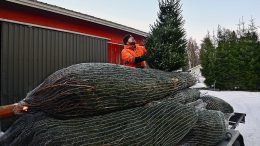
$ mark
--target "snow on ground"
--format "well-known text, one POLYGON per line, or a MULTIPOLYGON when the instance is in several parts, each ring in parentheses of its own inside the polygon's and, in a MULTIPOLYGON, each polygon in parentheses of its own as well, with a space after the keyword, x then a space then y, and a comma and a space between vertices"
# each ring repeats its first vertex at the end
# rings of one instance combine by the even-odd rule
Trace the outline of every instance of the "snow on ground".
POLYGON ((198 80, 196 84, 190 88, 206 88, 207 87, 205 83, 204 82, 205 78, 203 77, 198 77, 197 80, 198 80))
MULTIPOLYGON (((200 90, 202 94, 206 94, 221 98, 229 103, 233 106, 235 112, 244 113, 246 113, 245 122, 245 124, 239 124, 239 125, 236 129, 240 131, 240 132, 243 136, 244 140, 246 146, 260 146, 260 92, 255 92, 233 91, 218 91, 204 90, 200 90)), ((205 78, 201 75, 200 70, 201 66, 198 66, 192 69, 191 68, 191 73, 196 77, 198 81, 196 85, 192 86, 192 88, 205 88, 206 86, 204 83, 205 78)))
POLYGON ((221 98, 229 103, 233 106, 235 112, 246 113, 246 120, 245 124, 239 124, 239 125, 236 129, 240 131, 244 138, 245 145, 248 146, 259 146, 260 144, 260 92, 253 92, 233 91, 217 91, 201 90, 201 94, 206 94, 221 98))

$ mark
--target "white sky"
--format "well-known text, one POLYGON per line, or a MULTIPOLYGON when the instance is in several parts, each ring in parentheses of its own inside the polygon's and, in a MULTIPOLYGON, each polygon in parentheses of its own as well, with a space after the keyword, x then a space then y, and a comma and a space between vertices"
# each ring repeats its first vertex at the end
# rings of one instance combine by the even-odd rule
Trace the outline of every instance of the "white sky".
MULTIPOLYGON (((207 31, 211 31, 216 30, 218 25, 220 25, 226 28, 236 29, 239 21, 243 16, 245 22, 249 21, 251 17, 253 17, 257 26, 260 26, 260 0, 181 0, 183 13, 182 11, 185 22, 185 29, 187 34, 187 38, 192 37, 200 44, 200 42, 207 33, 207 31)), ((138 29, 147 32, 151 31, 149 26, 155 22, 157 18, 158 6, 158 0, 40 0, 40 1, 59 6, 65 8, 83 13, 118 23, 138 29)))

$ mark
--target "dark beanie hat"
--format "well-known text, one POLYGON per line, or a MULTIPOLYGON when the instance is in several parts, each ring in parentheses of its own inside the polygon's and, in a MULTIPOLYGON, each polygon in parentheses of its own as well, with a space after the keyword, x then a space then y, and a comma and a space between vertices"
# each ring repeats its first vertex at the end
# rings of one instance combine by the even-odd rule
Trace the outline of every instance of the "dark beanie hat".
POLYGON ((123 41, 124 45, 126 45, 128 41, 128 40, 131 36, 132 35, 128 34, 124 36, 123 41))

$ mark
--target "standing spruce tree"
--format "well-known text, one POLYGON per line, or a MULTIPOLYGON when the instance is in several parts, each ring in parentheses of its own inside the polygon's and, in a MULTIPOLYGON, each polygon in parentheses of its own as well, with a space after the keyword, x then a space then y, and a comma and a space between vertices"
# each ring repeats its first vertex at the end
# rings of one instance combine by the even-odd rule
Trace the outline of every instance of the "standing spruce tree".
POLYGON ((187 58, 185 52, 187 41, 185 37, 185 31, 183 27, 184 23, 183 18, 181 14, 181 7, 180 0, 160 0, 159 3, 159 8, 160 10, 158 14, 158 18, 155 24, 151 28, 151 32, 145 41, 145 46, 147 49, 147 61, 150 67, 153 68, 168 71, 172 71, 180 68, 184 66, 187 58))
POLYGON ((215 54, 216 50, 209 35, 207 35, 203 40, 201 47, 200 60, 202 68, 201 71, 203 76, 206 77, 205 83, 209 86, 213 85, 216 80, 215 71, 215 65, 216 59, 215 54))

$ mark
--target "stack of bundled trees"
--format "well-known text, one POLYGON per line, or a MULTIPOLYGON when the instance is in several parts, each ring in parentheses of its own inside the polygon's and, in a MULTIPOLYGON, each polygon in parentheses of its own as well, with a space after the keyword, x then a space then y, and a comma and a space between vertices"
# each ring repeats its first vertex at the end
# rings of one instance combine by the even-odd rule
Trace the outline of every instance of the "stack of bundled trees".
POLYGON ((152 69, 147 69, 131 68, 119 65, 100 63, 85 63, 73 65, 60 70, 51 75, 41 84, 32 91, 28 93, 27 97, 19 103, 28 107, 27 112, 22 115, 0 138, 0 145, 6 146, 15 145, 112 145, 210 145, 215 145, 224 138, 227 128, 225 124, 225 118, 224 113, 232 113, 233 109, 229 104, 217 98, 208 96, 201 97, 198 90, 188 88, 196 83, 193 76, 184 72, 168 72, 152 69))

